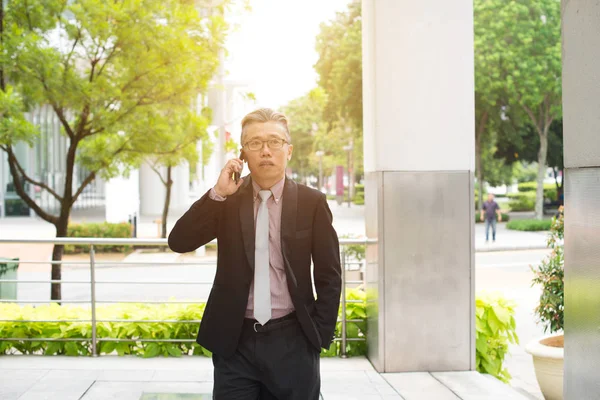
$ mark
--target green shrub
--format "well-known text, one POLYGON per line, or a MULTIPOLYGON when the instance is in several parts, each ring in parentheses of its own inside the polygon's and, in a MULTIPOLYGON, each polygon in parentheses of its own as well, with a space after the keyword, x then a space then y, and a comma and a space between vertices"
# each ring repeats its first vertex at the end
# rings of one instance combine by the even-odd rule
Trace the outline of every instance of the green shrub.
POLYGON ((564 250, 561 242, 564 238, 564 216, 562 207, 558 217, 552 219, 552 224, 547 243, 548 247, 552 249, 552 253, 543 260, 540 265, 535 268, 531 267, 531 271, 536 275, 532 281, 532 285, 539 284, 542 288, 539 303, 535 310, 540 322, 543 324, 545 333, 548 329, 552 333, 562 330, 564 326, 564 250))
POLYGON ((515 220, 511 221, 506 225, 507 229, 523 231, 545 231, 550 230, 552 224, 551 220, 524 219, 523 219, 521 220, 515 220))
MULTIPOLYGON (((91 334, 91 322, 69 322, 74 319, 90 319, 90 309, 78 306, 53 304, 34 307, 10 303, 0 303, 0 313, 3 319, 18 320, 61 320, 61 322, 0 322, 0 338, 82 338, 86 340, 71 342, 16 341, 0 341, 0 354, 41 354, 50 355, 87 356, 92 354, 91 334)), ((199 322, 180 323, 134 322, 98 322, 97 327, 97 338, 133 339, 131 342, 121 342, 99 341, 98 354, 110 354, 116 351, 118 355, 134 355, 143 357, 195 355, 210 356, 210 352, 194 342, 171 343, 167 342, 141 342, 137 339, 195 339, 199 328, 199 322)), ((200 321, 206 304, 127 304, 100 305, 96 308, 97 318, 104 320, 157 320, 200 321)), ((347 338, 366 338, 366 297, 364 292, 357 288, 346 292, 346 298, 356 302, 346 303, 346 315, 348 319, 361 319, 361 322, 348 322, 346 326, 347 338)), ((366 355, 366 341, 347 341, 346 354, 351 355, 366 355)), ((340 354, 342 341, 335 341, 329 349, 322 352, 324 356, 335 356, 340 354)), ((335 334, 337 338, 341 338, 341 322, 337 322, 335 334)), ((340 306, 339 317, 342 311, 340 306)))
POLYGON ((508 196, 509 200, 508 205, 511 211, 533 211, 535 208, 535 192, 520 192, 518 193, 510 193, 508 196))
MULTIPOLYGON (((70 224, 68 228, 67 236, 74 238, 132 238, 132 225, 128 223, 112 223, 104 222, 102 223, 92 223, 70 224)), ((131 251, 132 246, 119 245, 111 246, 95 246, 95 250, 99 252, 110 252, 125 253, 131 251)), ((65 245, 65 254, 87 253, 90 249, 90 245, 65 245)))
POLYGON ((487 293, 480 293, 476 299, 476 368, 478 372, 490 374, 504 382, 508 383, 511 377, 507 370, 503 366, 504 359, 509 350, 509 343, 518 344, 519 342, 516 332, 516 322, 514 318, 514 303, 505 299, 500 295, 491 295, 487 293))
MULTIPOLYGON (((551 183, 545 183, 544 186, 544 198, 548 198, 552 201, 557 201, 557 192, 556 185, 551 183)), ((537 188, 537 182, 525 182, 518 184, 518 191, 521 193, 535 193, 537 188)))
MULTIPOLYGON (((475 216, 475 222, 477 223, 481 223, 485 221, 481 219, 481 213, 478 211, 476 211, 475 216)), ((500 222, 506 222, 510 220, 510 218, 509 214, 505 213, 501 213, 502 217, 502 221, 500 222)), ((484 217, 485 219, 485 216, 484 217)))

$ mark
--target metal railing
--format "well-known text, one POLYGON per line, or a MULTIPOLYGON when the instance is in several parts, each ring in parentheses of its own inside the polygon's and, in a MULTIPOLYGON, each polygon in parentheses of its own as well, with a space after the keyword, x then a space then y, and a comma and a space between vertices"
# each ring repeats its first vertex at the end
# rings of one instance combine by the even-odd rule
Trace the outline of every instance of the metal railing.
MULTIPOLYGON (((100 265, 121 266, 135 266, 216 265, 216 261, 184 262, 154 262, 96 261, 96 248, 105 245, 127 245, 137 247, 168 247, 167 239, 124 239, 84 238, 57 238, 53 239, 0 239, 0 244, 20 244, 85 245, 90 246, 89 255, 89 263, 90 280, 36 280, 0 279, 0 283, 30 284, 35 283, 90 284, 90 300, 14 300, 0 299, 0 303, 34 304, 45 303, 78 304, 90 303, 91 319, 28 320, 18 319, 19 320, 0 319, 0 322, 32 322, 65 323, 90 322, 92 338, 0 338, 0 341, 43 342, 92 342, 92 356, 98 356, 98 342, 134 342, 193 343, 196 339, 141 339, 97 338, 97 324, 125 322, 130 323, 200 323, 202 320, 143 320, 121 319, 98 319, 96 313, 96 304, 124 303, 147 304, 194 304, 205 303, 198 301, 152 301, 148 300, 136 301, 104 300, 100 301, 96 299, 96 285, 101 284, 111 285, 128 284, 151 285, 212 285, 213 281, 100 281, 96 280, 96 267, 100 265)), ((334 340, 341 341, 341 357, 346 358, 346 349, 348 341, 365 341, 366 337, 356 338, 347 338, 347 323, 358 322, 364 322, 364 319, 348 319, 346 315, 346 308, 348 303, 359 303, 360 300, 346 300, 346 285, 364 285, 364 280, 346 281, 346 272, 352 265, 359 266, 353 270, 363 270, 364 277, 364 262, 355 260, 349 260, 344 247, 350 245, 365 245, 374 241, 365 239, 340 239, 341 253, 342 286, 341 301, 342 313, 338 320, 341 324, 341 337, 334 340)), ((21 264, 51 264, 74 265, 89 264, 76 261, 50 261, 26 260, 17 262, 21 264)), ((216 240, 210 243, 217 244, 216 240)))

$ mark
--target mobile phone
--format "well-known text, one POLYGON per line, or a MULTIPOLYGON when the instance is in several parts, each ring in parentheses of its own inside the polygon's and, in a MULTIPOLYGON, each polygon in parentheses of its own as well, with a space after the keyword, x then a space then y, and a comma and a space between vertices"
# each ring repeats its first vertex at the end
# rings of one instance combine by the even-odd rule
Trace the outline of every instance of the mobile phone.
MULTIPOLYGON (((236 184, 238 183, 241 176, 241 173, 239 172, 234 172, 234 181, 236 184)), ((243 161, 244 161, 244 157, 243 150, 241 150, 239 158, 243 161)))

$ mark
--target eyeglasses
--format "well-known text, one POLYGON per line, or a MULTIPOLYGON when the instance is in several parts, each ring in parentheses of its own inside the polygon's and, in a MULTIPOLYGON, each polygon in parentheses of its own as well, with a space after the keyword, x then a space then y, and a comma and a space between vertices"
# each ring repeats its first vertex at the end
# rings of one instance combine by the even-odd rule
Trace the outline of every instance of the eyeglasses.
POLYGON ((247 142, 241 147, 243 147, 251 151, 257 151, 263 148, 265 142, 268 146, 271 150, 280 149, 286 144, 290 142, 284 139, 275 138, 264 140, 254 139, 247 142))

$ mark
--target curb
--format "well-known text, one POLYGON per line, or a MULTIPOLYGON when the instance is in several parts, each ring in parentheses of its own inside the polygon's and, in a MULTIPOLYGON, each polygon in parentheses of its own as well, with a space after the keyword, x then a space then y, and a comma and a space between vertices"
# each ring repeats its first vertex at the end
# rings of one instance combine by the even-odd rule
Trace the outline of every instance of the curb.
POLYGON ((505 246, 493 246, 488 247, 480 247, 475 249, 475 253, 484 252, 499 252, 512 251, 533 250, 545 250, 549 248, 545 245, 532 245, 526 246, 528 245, 505 246))

